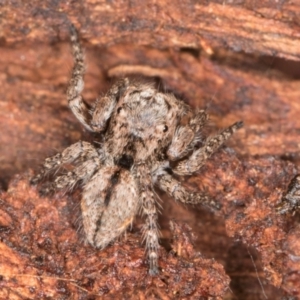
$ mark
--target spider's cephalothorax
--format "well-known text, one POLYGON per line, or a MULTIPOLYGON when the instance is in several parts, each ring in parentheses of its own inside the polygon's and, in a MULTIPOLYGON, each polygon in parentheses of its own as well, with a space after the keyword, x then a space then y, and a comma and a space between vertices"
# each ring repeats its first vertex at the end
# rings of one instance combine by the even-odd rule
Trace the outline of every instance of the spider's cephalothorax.
POLYGON ((196 193, 186 190, 175 177, 192 174, 198 171, 208 158, 238 129, 242 126, 242 122, 236 123, 214 136, 202 141, 202 147, 199 147, 200 131, 208 119, 207 113, 202 110, 194 110, 182 101, 176 99, 174 95, 160 92, 151 84, 132 81, 126 78, 115 83, 104 97, 99 98, 91 109, 84 101, 81 94, 83 89, 84 61, 76 30, 72 27, 71 38, 75 63, 67 94, 69 106, 76 117, 88 131, 100 133, 102 137, 101 145, 80 141, 67 148, 62 152, 45 160, 42 171, 31 180, 34 184, 44 179, 47 173, 53 171, 66 164, 73 164, 73 171, 56 177, 52 183, 53 189, 73 188, 78 182, 82 182, 83 188, 81 205, 84 229, 88 243, 99 248, 104 248, 113 240, 124 232, 132 222, 136 214, 141 210, 145 218, 144 235, 150 266, 149 273, 153 275, 158 273, 158 229, 155 186, 182 203, 191 204, 201 204, 218 209, 217 204, 204 193, 196 193))

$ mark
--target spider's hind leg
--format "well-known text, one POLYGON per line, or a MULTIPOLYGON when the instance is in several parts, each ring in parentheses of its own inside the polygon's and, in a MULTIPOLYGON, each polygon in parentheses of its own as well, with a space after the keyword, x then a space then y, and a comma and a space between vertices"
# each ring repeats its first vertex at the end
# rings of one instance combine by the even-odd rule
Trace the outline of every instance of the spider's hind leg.
POLYGON ((72 190, 80 180, 83 185, 88 181, 99 168, 101 166, 101 162, 98 157, 94 157, 86 161, 85 161, 71 171, 70 171, 65 174, 56 177, 54 181, 44 184, 39 190, 40 194, 45 195, 50 194, 60 189, 67 189, 72 190))
POLYGON ((202 192, 197 193, 189 191, 177 180, 173 176, 169 174, 165 173, 166 174, 160 174, 157 178, 156 182, 159 188, 177 201, 179 201, 184 204, 189 204, 196 205, 200 204, 210 209, 217 210, 221 209, 221 205, 206 194, 202 192))
POLYGON ((37 184, 44 179, 46 175, 58 169, 61 165, 71 163, 79 159, 83 161, 100 157, 96 149, 89 142, 80 141, 65 149, 62 153, 58 153, 51 157, 46 158, 44 162, 43 166, 41 170, 35 177, 31 179, 30 184, 37 184))
POLYGON ((153 189, 150 173, 146 165, 139 165, 136 170, 135 177, 138 183, 141 201, 141 205, 142 211, 146 218, 146 222, 144 226, 144 237, 146 242, 146 246, 148 253, 149 265, 149 274, 153 276, 158 274, 158 257, 159 239, 158 216, 156 205, 156 201, 155 196, 153 189))

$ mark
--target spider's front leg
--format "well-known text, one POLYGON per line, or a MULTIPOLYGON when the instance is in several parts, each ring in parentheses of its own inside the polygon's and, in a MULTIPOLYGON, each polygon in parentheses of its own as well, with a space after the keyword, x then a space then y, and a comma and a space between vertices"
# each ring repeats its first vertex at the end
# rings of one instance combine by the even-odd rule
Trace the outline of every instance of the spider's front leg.
POLYGON ((81 45, 79 41, 78 34, 76 28, 72 25, 70 29, 71 36, 72 50, 74 58, 75 63, 73 68, 71 78, 69 82, 69 86, 67 92, 67 97, 69 106, 75 116, 84 126, 88 131, 93 131, 90 125, 91 115, 90 111, 91 107, 85 102, 81 94, 83 90, 84 86, 84 82, 83 78, 85 71, 84 55, 82 49, 81 45))
POLYGON ((205 143, 203 147, 195 151, 187 158, 179 162, 176 167, 172 169, 175 174, 180 175, 190 175, 199 170, 200 168, 211 155, 226 141, 239 129, 243 126, 243 122, 239 122, 235 123, 229 127, 225 129, 218 134, 213 137, 208 138, 205 143))
POLYGON ((185 204, 191 204, 193 205, 200 204, 214 210, 219 210, 222 206, 216 202, 206 194, 202 192, 201 193, 197 193, 186 190, 184 186, 177 180, 171 175, 167 173, 162 173, 157 176, 156 183, 161 190, 165 192, 176 200, 181 202, 185 204))
POLYGON ((67 93, 67 97, 69 106, 75 116, 86 129, 93 132, 100 132, 105 129, 107 121, 110 117, 120 95, 129 83, 129 79, 120 80, 113 85, 105 96, 98 99, 93 107, 90 107, 84 100, 81 94, 84 87, 84 82, 83 78, 85 71, 84 55, 79 41, 78 34, 74 26, 71 26, 71 36, 72 48, 74 59, 74 65, 67 93))
POLYGON ((146 247, 148 252, 149 264, 149 274, 153 276, 158 274, 158 258, 159 238, 158 217, 156 205, 155 195, 153 189, 151 174, 146 164, 141 164, 136 166, 134 171, 137 182, 140 195, 142 211, 146 218, 146 223, 144 226, 144 237, 146 241, 146 247))

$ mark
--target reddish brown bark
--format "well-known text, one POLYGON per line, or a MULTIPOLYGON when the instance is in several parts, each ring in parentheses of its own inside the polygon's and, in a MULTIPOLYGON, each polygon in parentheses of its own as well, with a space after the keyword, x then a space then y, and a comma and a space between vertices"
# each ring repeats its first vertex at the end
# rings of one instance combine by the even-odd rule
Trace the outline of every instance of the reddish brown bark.
MULTIPOLYGON (((28 2, 4 1, 0 4, 0 125, 2 129, 0 137, 1 181, 5 189, 13 175, 37 167, 44 158, 81 138, 88 139, 67 108, 65 91, 72 63, 68 39, 68 19, 79 29, 86 50, 87 66, 85 97, 90 103, 110 85, 111 78, 132 73, 160 79, 162 86, 175 92, 196 108, 208 106, 214 128, 221 128, 243 119, 245 126, 201 171, 200 175, 188 181, 194 188, 206 187, 211 195, 224 204, 218 216, 198 209, 183 208, 164 198, 164 213, 161 217, 162 232, 167 241, 171 238, 168 223, 170 218, 187 222, 197 237, 194 247, 207 258, 216 258, 218 264, 202 257, 197 264, 202 267, 195 274, 201 278, 200 286, 205 283, 203 272, 207 272, 207 277, 222 283, 218 289, 210 292, 227 299, 262 299, 264 293, 271 299, 279 299, 286 294, 300 296, 299 278, 299 212, 294 216, 278 216, 275 209, 293 176, 299 172, 300 92, 299 86, 300 50, 300 1, 212 1, 208 2, 188 1, 118 1, 106 2, 94 1, 32 1, 28 2), (231 290, 224 294, 228 282, 220 264, 224 266, 231 279, 231 290), (256 274, 251 255, 258 269, 256 274), (259 277, 264 287, 264 292, 258 281, 259 277), (219 281, 216 272, 222 274, 219 281)), ((53 199, 38 199, 34 190, 28 187, 25 180, 16 179, 10 186, 8 194, 2 194, 0 223, 1 227, 1 261, 7 262, 1 283, 14 299, 42 297, 43 292, 67 297, 101 293, 99 275, 102 254, 115 266, 114 253, 128 253, 127 263, 134 261, 141 273, 133 276, 146 276, 146 269, 137 228, 126 240, 122 240, 101 253, 79 243, 72 221, 72 208, 78 202, 58 196, 53 199), (90 252, 88 263, 94 268, 90 273, 78 264, 90 252), (70 260, 62 254, 64 249, 70 249, 70 260), (44 273, 38 274, 39 259, 44 273), (26 232, 23 240, 19 230, 26 232), (87 279, 91 273, 94 280, 87 279), (46 209, 50 217, 42 212, 46 209), (48 246, 47 237, 52 241, 48 246)), ((143 277, 143 286, 129 286, 113 281, 118 290, 103 288, 103 293, 124 293, 128 295, 136 289, 141 299, 148 296, 164 299, 173 288, 170 281, 162 283, 160 278, 150 280, 143 277)), ((162 265, 177 263, 177 258, 162 247, 162 265)), ((202 291, 199 286, 193 285, 198 293, 202 291)), ((188 231, 184 226, 182 235, 188 231)), ((195 256, 187 258, 194 261, 195 256)))
POLYGON ((213 297, 220 300, 228 288, 229 278, 225 273, 223 266, 211 259, 206 259, 194 250, 192 243, 194 238, 190 228, 186 225, 178 225, 173 220, 171 228, 174 236, 172 248, 173 252, 168 253, 162 248, 160 252, 160 266, 162 271, 159 276, 151 277, 148 273, 148 265, 144 258, 144 249, 140 242, 140 232, 130 233, 104 250, 100 251, 83 244, 80 232, 75 233, 78 228, 78 201, 70 201, 61 194, 53 199, 41 198, 37 195, 36 190, 28 186, 28 179, 32 174, 23 179, 17 177, 11 184, 7 192, 1 195, 1 208, 0 212, 1 232, 0 255, 1 259, 0 272, 1 276, 0 287, 0 299, 41 299, 48 298, 89 299, 102 296, 106 299, 158 299, 167 299, 193 297, 213 297))

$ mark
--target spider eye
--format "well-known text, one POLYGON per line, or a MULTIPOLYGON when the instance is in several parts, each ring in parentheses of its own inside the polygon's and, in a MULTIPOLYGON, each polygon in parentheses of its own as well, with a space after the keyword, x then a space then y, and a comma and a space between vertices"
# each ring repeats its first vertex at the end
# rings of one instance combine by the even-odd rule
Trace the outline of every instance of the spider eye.
POLYGON ((166 124, 163 129, 163 132, 167 132, 168 130, 168 126, 166 124))
POLYGON ((119 107, 117 110, 118 115, 121 111, 123 109, 121 108, 123 107, 119 107))

